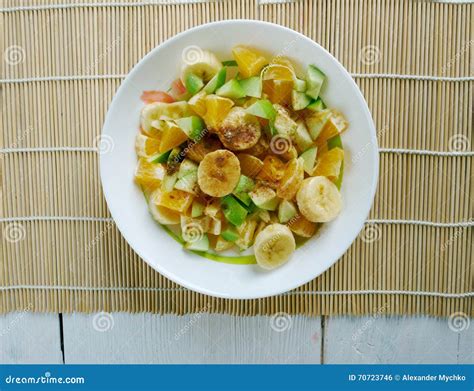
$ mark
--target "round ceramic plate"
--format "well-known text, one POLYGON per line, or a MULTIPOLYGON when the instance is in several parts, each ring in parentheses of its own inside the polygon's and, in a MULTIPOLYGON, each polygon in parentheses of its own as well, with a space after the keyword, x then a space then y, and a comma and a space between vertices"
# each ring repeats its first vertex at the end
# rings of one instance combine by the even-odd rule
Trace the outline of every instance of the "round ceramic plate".
POLYGON ((213 296, 241 299, 265 297, 286 292, 311 280, 325 271, 341 257, 358 235, 370 210, 377 184, 378 170, 378 149, 375 128, 366 103, 358 87, 343 66, 329 53, 319 45, 308 38, 292 30, 274 24, 248 20, 231 20, 203 25, 181 33, 152 50, 135 66, 119 88, 110 106, 102 132, 102 142, 109 147, 103 149, 100 158, 101 180, 109 209, 122 235, 145 262, 168 278, 190 289, 213 296), (177 78, 183 55, 197 47, 212 51, 222 60, 231 59, 231 48, 238 44, 248 44, 273 55, 290 57, 304 69, 308 64, 314 64, 326 74, 327 79, 322 95, 328 106, 340 110, 351 124, 342 137, 345 152, 344 177, 341 190, 344 204, 341 214, 333 221, 324 225, 317 235, 297 249, 288 263, 273 271, 264 271, 256 265, 239 265, 217 262, 186 251, 157 223, 152 219, 140 188, 134 182, 134 173, 137 162, 134 145, 139 126, 139 117, 143 104, 139 97, 144 90, 167 90, 172 80, 177 78))

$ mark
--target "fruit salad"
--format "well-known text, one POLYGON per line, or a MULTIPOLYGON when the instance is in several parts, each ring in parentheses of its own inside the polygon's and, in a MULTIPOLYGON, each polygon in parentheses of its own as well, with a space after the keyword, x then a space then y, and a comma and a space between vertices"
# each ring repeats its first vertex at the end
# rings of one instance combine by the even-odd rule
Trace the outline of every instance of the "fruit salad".
POLYGON ((272 57, 255 48, 239 45, 232 49, 232 60, 222 61, 212 52, 195 46, 185 49, 195 51, 190 55, 183 54, 180 74, 167 91, 144 91, 142 97, 144 103, 135 147, 138 157, 135 180, 143 189, 153 218, 178 236, 185 249, 202 254, 230 254, 254 248, 252 258, 263 269, 273 269, 287 262, 297 246, 315 235, 321 225, 336 219, 342 208, 341 188, 344 154, 340 135, 349 125, 341 113, 325 104, 321 96, 325 88, 331 88, 323 72, 312 64, 302 71, 290 59, 280 56, 272 57))

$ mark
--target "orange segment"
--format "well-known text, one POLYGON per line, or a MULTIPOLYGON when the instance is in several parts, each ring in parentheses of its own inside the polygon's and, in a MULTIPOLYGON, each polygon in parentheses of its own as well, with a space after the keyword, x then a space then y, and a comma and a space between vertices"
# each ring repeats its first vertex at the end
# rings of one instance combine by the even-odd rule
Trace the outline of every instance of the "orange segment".
POLYGON ((173 148, 178 146, 188 139, 188 137, 184 131, 180 129, 177 125, 171 122, 167 122, 167 124, 163 132, 161 141, 160 146, 160 152, 162 153, 170 150, 173 148))
POLYGON ((267 95, 268 99, 273 103, 284 105, 289 105, 291 102, 291 95, 293 88, 293 82, 285 80, 263 80, 263 93, 267 95))
POLYGON ((161 189, 154 192, 152 200, 156 205, 162 206, 167 208, 178 212, 183 213, 188 209, 192 202, 194 197, 191 193, 185 192, 174 188, 171 192, 162 192, 161 189))
POLYGON ((200 92, 193 96, 188 102, 188 103, 193 111, 197 114, 202 117, 205 115, 207 109, 206 108, 206 94, 204 91, 200 91, 200 92))
POLYGON ((135 181, 139 184, 145 186, 158 186, 163 178, 165 173, 165 168, 161 164, 157 164, 148 162, 146 158, 139 158, 138 164, 135 173, 135 181))
POLYGON ((274 80, 287 81, 293 83, 295 76, 293 70, 287 66, 282 65, 278 64, 272 64, 267 67, 263 72, 262 77, 263 80, 274 80))
POLYGON ((288 57, 281 56, 277 56, 273 58, 271 62, 273 64, 278 64, 284 66, 288 68, 294 72, 295 70, 294 64, 292 62, 288 57))
POLYGON ((337 147, 323 153, 317 160, 317 164, 313 172, 313 176, 324 176, 334 182, 338 179, 341 169, 344 157, 344 152, 341 148, 337 147))
POLYGON ((254 49, 240 45, 236 45, 232 50, 233 55, 238 65, 239 71, 243 78, 248 78, 253 76, 257 76, 261 70, 268 62, 264 55, 258 51, 254 49))
POLYGON ((208 128, 212 129, 216 129, 219 125, 224 119, 227 115, 234 104, 234 103, 231 99, 214 95, 209 95, 205 97, 206 113, 203 118, 208 128))
POLYGON ((268 185, 274 188, 278 188, 279 182, 282 178, 285 172, 285 164, 278 158, 272 155, 267 155, 263 162, 263 166, 256 178, 268 183, 268 185))
POLYGON ((156 138, 151 138, 146 136, 142 134, 138 134, 136 137, 135 147, 137 155, 140 157, 148 157, 153 155, 159 152, 160 143, 160 139, 156 138))
POLYGON ((332 113, 330 118, 324 126, 317 138, 316 143, 318 147, 324 149, 326 146, 328 140, 346 130, 348 126, 348 122, 343 115, 339 112, 335 110, 331 110, 332 113))
POLYGON ((290 200, 294 198, 302 183, 304 178, 303 160, 295 158, 288 162, 285 169, 284 174, 280 181, 280 184, 277 189, 277 196, 286 200, 290 200))

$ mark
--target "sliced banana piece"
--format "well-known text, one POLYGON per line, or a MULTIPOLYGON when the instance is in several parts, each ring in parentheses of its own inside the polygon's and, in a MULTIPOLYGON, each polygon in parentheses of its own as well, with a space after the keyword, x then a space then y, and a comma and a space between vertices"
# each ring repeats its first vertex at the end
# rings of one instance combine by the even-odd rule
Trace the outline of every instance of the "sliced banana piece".
POLYGON ((140 119, 141 125, 145 132, 149 133, 154 124, 158 120, 162 117, 166 117, 170 119, 176 119, 193 115, 191 108, 187 102, 182 101, 171 103, 157 102, 146 105, 142 110, 140 119))
POLYGON ((214 197, 222 197, 231 193, 236 186, 239 180, 241 172, 239 160, 233 153, 227 150, 218 150, 211 153, 207 154, 201 162, 198 168, 198 183, 201 189, 204 193, 214 197))
POLYGON ((269 225, 259 232, 255 239, 254 248, 256 258, 258 265, 265 269, 273 269, 287 262, 292 254, 295 250, 296 246, 294 237, 291 231, 287 226, 278 223, 269 225))
POLYGON ((189 74, 193 74, 201 78, 204 82, 208 82, 223 66, 221 62, 218 59, 213 53, 206 50, 199 49, 192 53, 188 56, 183 56, 184 61, 182 66, 181 75, 181 79, 184 84, 186 79, 189 74))
POLYGON ((261 136, 261 127, 259 121, 255 116, 248 114, 244 108, 240 107, 235 107, 230 110, 227 116, 218 128, 218 133, 219 138, 225 147, 231 150, 240 151, 250 148, 256 145, 261 136))
POLYGON ((316 176, 304 180, 296 196, 298 207, 303 216, 311 222, 328 222, 336 218, 342 208, 342 197, 335 184, 325 177, 323 176, 316 176))

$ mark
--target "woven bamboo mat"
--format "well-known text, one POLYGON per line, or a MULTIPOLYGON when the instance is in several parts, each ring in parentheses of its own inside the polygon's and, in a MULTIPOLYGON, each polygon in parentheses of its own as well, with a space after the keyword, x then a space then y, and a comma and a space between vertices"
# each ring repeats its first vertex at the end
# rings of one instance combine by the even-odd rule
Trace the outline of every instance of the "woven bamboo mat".
POLYGON ((267 314, 278 312, 310 314, 417 313, 447 316, 457 312, 473 315, 473 161, 474 5, 401 0, 304 0, 292 2, 243 0, 209 1, 124 1, 89 0, 87 4, 63 0, 2 0, 1 5, 2 98, 1 147, 1 191, 0 313, 17 310, 52 311, 145 311, 181 314, 203 310, 244 315, 267 314), (232 18, 260 19, 285 25, 305 34, 332 52, 354 76, 374 115, 381 152, 380 180, 375 202, 365 229, 341 260, 320 277, 297 290, 281 296, 257 300, 220 300, 191 292, 167 280, 142 262, 121 236, 111 220, 101 190, 98 168, 97 142, 107 108, 124 75, 152 48, 179 32, 202 23, 232 18))

